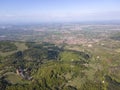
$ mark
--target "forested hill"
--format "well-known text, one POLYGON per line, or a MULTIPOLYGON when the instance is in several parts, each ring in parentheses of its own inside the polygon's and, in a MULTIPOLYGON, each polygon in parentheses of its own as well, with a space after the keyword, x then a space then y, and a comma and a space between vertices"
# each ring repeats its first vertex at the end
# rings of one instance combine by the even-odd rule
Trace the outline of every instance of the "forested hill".
POLYGON ((33 42, 25 42, 1 41, 0 44, 0 90, 105 90, 105 89, 109 90, 113 90, 115 87, 115 90, 119 90, 120 86, 119 82, 111 77, 111 76, 105 73, 109 71, 104 71, 107 69, 102 69, 102 68, 100 64, 104 64, 100 62, 100 57, 95 58, 93 54, 91 52, 87 51, 86 50, 82 51, 67 49, 64 44, 58 45, 53 44, 44 42, 43 43, 33 42))

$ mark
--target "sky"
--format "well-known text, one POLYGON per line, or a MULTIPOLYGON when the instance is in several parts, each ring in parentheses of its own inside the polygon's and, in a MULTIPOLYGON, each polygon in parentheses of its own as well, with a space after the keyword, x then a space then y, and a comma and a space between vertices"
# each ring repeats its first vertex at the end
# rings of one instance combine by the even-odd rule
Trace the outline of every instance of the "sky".
POLYGON ((93 21, 116 20, 120 20, 120 0, 0 0, 0 22, 71 22, 93 21))

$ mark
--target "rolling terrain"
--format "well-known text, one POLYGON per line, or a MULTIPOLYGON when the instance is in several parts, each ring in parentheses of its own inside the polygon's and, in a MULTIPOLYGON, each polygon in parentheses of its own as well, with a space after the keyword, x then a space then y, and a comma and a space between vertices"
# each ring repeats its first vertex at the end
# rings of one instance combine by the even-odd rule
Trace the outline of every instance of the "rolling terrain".
POLYGON ((0 83, 0 90, 120 90, 120 70, 119 72, 120 66, 120 25, 92 25, 70 24, 49 24, 47 25, 40 25, 14 26, 0 26, 0 83))

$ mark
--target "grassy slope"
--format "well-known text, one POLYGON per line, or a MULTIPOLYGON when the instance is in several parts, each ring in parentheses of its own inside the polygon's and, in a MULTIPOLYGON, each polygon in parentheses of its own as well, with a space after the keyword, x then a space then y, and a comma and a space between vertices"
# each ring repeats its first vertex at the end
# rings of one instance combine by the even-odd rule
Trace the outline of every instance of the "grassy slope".
POLYGON ((20 50, 21 51, 23 51, 28 48, 27 47, 25 44, 26 43, 18 42, 12 42, 17 46, 17 50, 12 51, 8 52, 1 52, 0 50, 0 55, 5 57, 6 56, 10 55, 20 50))

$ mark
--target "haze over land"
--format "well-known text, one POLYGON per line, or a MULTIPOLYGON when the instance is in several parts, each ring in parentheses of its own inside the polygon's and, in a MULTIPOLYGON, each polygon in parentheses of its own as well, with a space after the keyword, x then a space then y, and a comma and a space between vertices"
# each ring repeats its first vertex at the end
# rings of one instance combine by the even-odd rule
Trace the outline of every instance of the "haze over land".
POLYGON ((120 0, 1 0, 0 3, 0 90, 120 90, 120 0))

